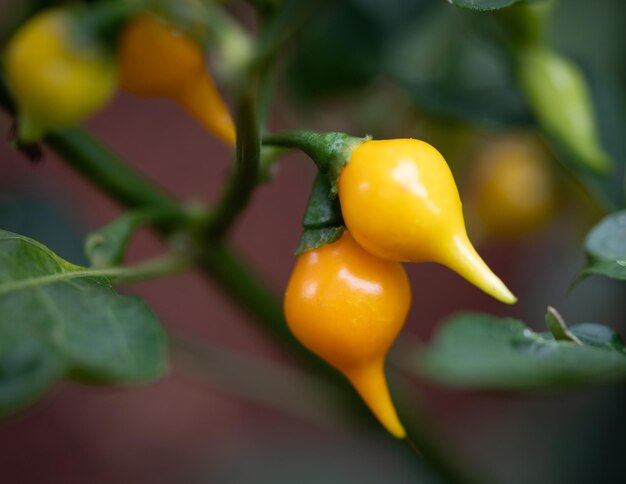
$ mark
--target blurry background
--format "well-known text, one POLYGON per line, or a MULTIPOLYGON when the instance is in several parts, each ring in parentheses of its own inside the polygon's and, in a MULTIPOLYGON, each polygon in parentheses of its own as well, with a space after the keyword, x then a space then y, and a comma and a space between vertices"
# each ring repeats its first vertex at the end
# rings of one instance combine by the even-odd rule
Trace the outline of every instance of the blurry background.
MULTIPOLYGON (((497 303, 443 267, 427 264, 407 266, 415 296, 405 331, 392 356, 402 351, 403 343, 428 340, 439 321, 460 310, 477 310, 519 318, 542 330, 546 305, 555 306, 569 322, 598 321, 625 333, 624 284, 591 277, 568 295, 568 286, 584 261, 582 241, 587 230, 602 216, 602 208, 565 174, 545 146, 527 134, 534 131, 532 117, 512 82, 501 52, 480 33, 485 14, 456 9, 442 0, 351 0, 330 3, 306 26, 278 66, 270 128, 310 128, 372 135, 376 138, 408 136, 426 140, 439 149, 451 165, 460 186, 470 233, 484 258, 521 300, 511 308, 497 303), (525 234, 497 234, 480 221, 474 190, 476 167, 495 141, 523 134, 522 142, 537 147, 552 198, 546 215, 525 234)), ((121 288, 144 297, 169 331, 214 349, 208 353, 175 339, 171 347, 171 373, 161 381, 138 388, 100 388, 63 384, 40 404, 0 425, 0 459, 3 483, 212 482, 253 483, 310 482, 437 482, 404 447, 373 425, 365 427, 344 415, 324 390, 325 383, 299 367, 212 284, 197 273, 121 288)), ((423 412, 435 432, 477 472, 501 483, 623 482, 623 456, 626 449, 626 387, 617 385, 560 393, 526 395, 471 393, 446 390, 400 372, 390 364, 390 383, 404 413, 423 412)), ((87 124, 89 129, 135 167, 182 199, 215 200, 227 175, 231 153, 171 103, 122 95, 87 124)), ((31 163, 4 143, 0 143, 0 228, 34 237, 74 263, 85 263, 81 241, 88 232, 112 220, 122 210, 48 152, 40 163, 31 163)), ((554 46, 580 63, 593 86, 605 147, 618 161, 626 159, 623 139, 626 75, 623 20, 626 10, 621 0, 570 0, 556 4, 551 31, 554 46)), ((233 242, 279 295, 288 280, 314 167, 303 155, 291 154, 282 158, 274 180, 258 189, 252 203, 233 233, 233 242)), ((0 26, 2 43, 29 7, 28 1, 0 0, 0 26)), ((160 244, 146 231, 133 241, 128 262, 136 262, 159 252, 160 244)), ((232 11, 249 21, 251 9, 237 2, 232 11)), ((11 120, 1 114, 0 130, 7 139, 11 120)))

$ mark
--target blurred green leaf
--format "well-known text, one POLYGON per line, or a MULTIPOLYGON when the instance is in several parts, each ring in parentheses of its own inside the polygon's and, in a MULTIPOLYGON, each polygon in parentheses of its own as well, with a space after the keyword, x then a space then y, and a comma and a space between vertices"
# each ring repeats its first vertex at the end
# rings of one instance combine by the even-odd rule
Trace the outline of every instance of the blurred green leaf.
POLYGON ((122 263, 130 239, 140 227, 150 223, 159 222, 167 223, 175 220, 181 215, 177 212, 159 208, 144 208, 127 212, 106 225, 88 235, 85 242, 85 252, 93 267, 108 267, 118 265, 122 263))
POLYGON ((582 344, 581 340, 569 329, 560 314, 552 307, 549 307, 545 317, 545 321, 547 326, 555 340, 564 341, 570 341, 578 344, 582 344))
POLYGON ((626 210, 607 216, 590 231, 585 242, 585 247, 587 255, 587 264, 579 276, 579 280, 592 274, 601 275, 620 280, 626 280, 626 210))
POLYGON ((495 87, 475 87, 447 85, 443 83, 434 83, 430 84, 423 84, 405 85, 416 104, 431 115, 467 121, 486 127, 499 127, 516 128, 532 126, 532 117, 516 90, 504 85, 495 87))
MULTIPOLYGON (((27 337, 7 335, 7 331, 2 331, 2 341, 0 345, 0 416, 7 415, 37 400, 57 381, 63 376, 64 368, 61 359, 48 345, 27 337)), ((0 327, 3 322, 0 318, 0 327)))
POLYGON ((459 7, 475 10, 479 10, 483 11, 490 10, 495 10, 507 7, 516 3, 520 2, 525 0, 447 0, 449 4, 459 7))
POLYGON ((151 219, 150 213, 145 211, 135 211, 124 214, 112 222, 88 235, 85 242, 85 252, 93 267, 103 267, 119 265, 123 260, 128 242, 139 226, 147 222, 151 219))
POLYGON ((448 386, 470 389, 529 390, 567 387, 613 381, 626 378, 626 351, 619 335, 605 326, 589 323, 573 326, 568 329, 584 344, 567 341, 558 341, 549 333, 538 333, 531 330, 521 321, 508 318, 504 319, 477 313, 462 313, 451 318, 442 324, 428 347, 419 352, 411 362, 411 368, 429 379, 448 386))
POLYGON ((294 92, 300 100, 312 102, 319 98, 362 87, 370 81, 376 72, 377 46, 373 37, 368 34, 371 29, 366 18, 349 2, 335 2, 311 25, 301 35, 288 68, 289 79, 294 92))
POLYGON ((485 35, 484 30, 491 25, 481 14, 468 15, 445 7, 433 10, 428 23, 421 28, 411 30, 397 42, 395 51, 389 54, 385 66, 388 75, 408 92, 418 109, 434 116, 464 121, 490 128, 516 128, 534 126, 534 120, 525 100, 515 86, 506 54, 491 36, 485 35))
POLYGON ((330 2, 303 30, 299 37, 288 65, 288 75, 292 90, 301 102, 313 103, 324 98, 344 93, 350 93, 356 89, 363 88, 381 73, 381 66, 392 42, 405 29, 411 27, 415 19, 423 16, 427 9, 434 5, 434 0, 416 0, 409 2, 402 0, 347 0, 340 2, 330 2))
POLYGON ((112 289, 108 279, 101 277, 81 277, 84 268, 69 263, 38 242, 20 235, 0 230, 0 414, 10 413, 32 402, 64 375, 83 381, 110 383, 124 383, 144 381, 158 377, 165 371, 165 336, 154 316, 141 300, 133 297, 121 296, 112 289))

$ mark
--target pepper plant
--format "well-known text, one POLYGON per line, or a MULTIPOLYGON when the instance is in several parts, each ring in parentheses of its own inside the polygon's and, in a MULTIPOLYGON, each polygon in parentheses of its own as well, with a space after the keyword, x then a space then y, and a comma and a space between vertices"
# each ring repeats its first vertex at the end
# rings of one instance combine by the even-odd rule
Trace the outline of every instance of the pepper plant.
MULTIPOLYGON (((362 411, 364 402, 384 427, 449 482, 471 482, 416 417, 397 412, 385 380, 385 354, 402 329, 411 300, 410 288, 402 263, 435 262, 446 266, 502 303, 514 304, 518 299, 484 262, 466 233, 482 223, 486 233, 519 236, 549 222, 553 210, 548 168, 535 161, 528 164, 514 143, 497 148, 474 176, 476 218, 464 219, 453 162, 451 170, 435 143, 387 134, 336 131, 270 129, 266 118, 277 101, 273 86, 282 65, 295 89, 309 103, 366 86, 381 72, 394 87, 408 94, 407 108, 468 126, 523 130, 553 152, 545 158, 577 185, 604 214, 580 247, 588 262, 571 284, 593 275, 626 281, 626 198, 624 192, 624 152, 613 139, 605 139, 600 104, 620 105, 600 100, 594 82, 582 66, 550 45, 549 26, 554 10, 553 1, 477 0, 423 0, 390 8, 382 2, 251 1, 259 29, 248 29, 236 14, 242 10, 208 0, 99 0, 91 2, 37 2, 7 34, 2 49, 0 105, 14 120, 10 143, 29 158, 44 144, 89 181, 128 209, 123 215, 89 235, 84 243, 90 266, 77 266, 26 235, 0 230, 0 415, 10 416, 41 399, 62 378, 110 385, 151 381, 167 372, 166 336, 158 317, 138 298, 117 293, 114 286, 200 269, 277 342, 333 383, 328 387, 362 411), (221 196, 211 205, 187 204, 147 179, 78 125, 105 106, 118 88, 139 96, 170 98, 203 126, 207 133, 233 148, 232 168, 221 196), (303 220, 298 259, 282 305, 232 248, 228 235, 261 183, 271 182, 273 168, 289 150, 299 150, 313 161, 318 171, 303 220), (438 55, 438 77, 424 81, 410 75, 412 67, 385 64, 381 44, 402 44, 380 25, 393 20, 398 39, 410 20, 428 16, 433 10, 448 11, 496 58, 503 82, 477 88, 461 76, 462 59, 438 55), (124 264, 128 241, 142 227, 151 227, 168 246, 168 254, 134 265, 124 264), (347 41, 333 23, 339 11, 371 26, 363 51, 340 52, 347 41), (337 53, 324 54, 320 35, 336 40, 337 53), (388 7, 388 17, 375 15, 388 7)), ((466 312, 441 323, 430 343, 410 350, 410 357, 394 363, 406 372, 445 386, 523 392, 626 380, 626 349, 619 334, 608 326, 588 323, 569 326, 554 308, 547 308, 545 332, 536 332, 520 320, 466 312)), ((609 116, 624 121, 623 104, 609 116)))

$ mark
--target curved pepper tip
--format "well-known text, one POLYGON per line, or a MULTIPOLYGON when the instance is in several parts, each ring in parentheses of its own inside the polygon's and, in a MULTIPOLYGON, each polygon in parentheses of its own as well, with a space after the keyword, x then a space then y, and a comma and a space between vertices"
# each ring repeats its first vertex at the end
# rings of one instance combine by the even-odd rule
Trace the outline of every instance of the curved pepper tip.
POLYGON ((406 438, 406 431, 399 418, 390 396, 384 372, 384 358, 370 363, 362 367, 345 370, 343 372, 355 388, 361 397, 383 426, 391 435, 399 439, 406 438))
POLYGON ((234 146, 236 141, 236 135, 235 126, 229 111, 228 107, 220 95, 210 75, 206 71, 202 71, 186 81, 180 88, 175 97, 179 104, 193 116, 209 131, 229 146, 234 146))
POLYGON ((448 251, 445 255, 445 260, 442 262, 467 280, 483 291, 501 302, 508 304, 514 304, 518 300, 501 280, 487 265, 476 251, 466 235, 457 234, 453 238, 453 250, 448 251))

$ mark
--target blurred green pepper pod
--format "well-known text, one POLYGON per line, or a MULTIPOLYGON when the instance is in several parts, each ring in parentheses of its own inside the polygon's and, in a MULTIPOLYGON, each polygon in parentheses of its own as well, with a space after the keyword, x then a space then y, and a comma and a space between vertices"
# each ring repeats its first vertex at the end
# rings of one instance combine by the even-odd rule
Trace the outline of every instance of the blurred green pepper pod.
POLYGON ((499 11, 495 14, 505 31, 509 41, 516 70, 518 83, 525 95, 530 106, 542 128, 579 160, 582 165, 595 172, 605 174, 611 170, 613 161, 600 144, 592 99, 584 75, 576 64, 552 50, 547 43, 547 25, 554 3, 550 1, 532 3, 522 3, 499 11))
POLYGON ((550 49, 539 44, 518 45, 516 54, 518 80, 534 113, 541 125, 586 166, 596 172, 607 173, 612 169, 612 161, 600 145, 593 106, 584 76, 578 66, 550 49))

